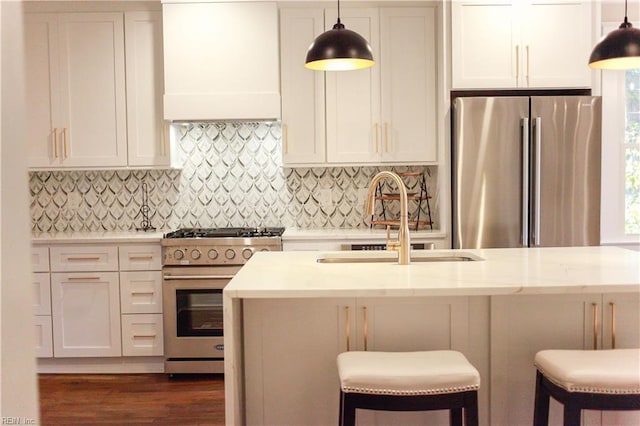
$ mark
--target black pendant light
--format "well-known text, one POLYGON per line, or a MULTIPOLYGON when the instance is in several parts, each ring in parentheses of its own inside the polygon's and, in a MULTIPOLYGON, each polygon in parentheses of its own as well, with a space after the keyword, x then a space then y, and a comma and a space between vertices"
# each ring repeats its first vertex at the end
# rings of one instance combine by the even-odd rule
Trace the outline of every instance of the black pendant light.
POLYGON ((640 68, 640 30, 634 28, 627 18, 627 1, 625 0, 625 14, 623 23, 615 30, 611 32, 605 37, 594 47, 589 60, 589 67, 599 69, 607 69, 622 70, 627 69, 640 68))
POLYGON ((311 44, 307 52, 305 67, 313 70, 324 71, 340 71, 361 69, 370 67, 374 65, 372 49, 368 42, 361 36, 353 31, 346 29, 340 20, 340 1, 338 0, 338 13, 337 22, 332 29, 325 32, 318 36, 311 44))

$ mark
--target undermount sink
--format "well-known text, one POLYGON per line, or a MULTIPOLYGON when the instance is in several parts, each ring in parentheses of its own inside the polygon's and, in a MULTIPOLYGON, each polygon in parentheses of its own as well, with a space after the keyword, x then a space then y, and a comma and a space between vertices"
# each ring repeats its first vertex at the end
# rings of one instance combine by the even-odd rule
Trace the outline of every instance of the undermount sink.
MULTIPOLYGON (((398 263, 398 254, 391 251, 370 252, 366 251, 345 251, 347 252, 327 253, 320 254, 317 259, 317 263, 337 264, 354 263, 398 263)), ((454 262, 481 261, 483 259, 474 254, 468 252, 450 251, 437 252, 429 251, 412 251, 410 257, 411 263, 440 262, 454 262)))

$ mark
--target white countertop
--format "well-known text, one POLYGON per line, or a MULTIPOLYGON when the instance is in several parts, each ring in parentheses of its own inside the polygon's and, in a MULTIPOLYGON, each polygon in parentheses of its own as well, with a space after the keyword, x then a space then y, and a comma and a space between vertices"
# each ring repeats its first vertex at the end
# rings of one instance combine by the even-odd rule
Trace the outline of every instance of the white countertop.
POLYGON ((103 231, 99 232, 71 232, 49 233, 36 233, 32 234, 31 242, 35 245, 42 244, 64 244, 87 243, 124 243, 147 242, 160 242, 163 236, 163 231, 154 231, 150 232, 138 231, 103 231))
POLYGON ((626 292, 640 292, 640 252, 614 247, 595 247, 461 250, 439 250, 421 251, 423 255, 460 255, 462 251, 485 259, 478 261, 413 263, 407 266, 390 263, 317 263, 318 256, 395 256, 393 252, 257 252, 224 289, 225 297, 237 298, 362 297, 393 296, 422 296, 535 294, 626 292))

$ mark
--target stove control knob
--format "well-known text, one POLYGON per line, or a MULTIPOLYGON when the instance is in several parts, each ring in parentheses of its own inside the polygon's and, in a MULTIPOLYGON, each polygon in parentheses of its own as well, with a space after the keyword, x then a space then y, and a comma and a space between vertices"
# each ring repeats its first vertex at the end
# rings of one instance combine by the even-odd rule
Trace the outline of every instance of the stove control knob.
POLYGON ((252 249, 248 248, 244 248, 246 249, 243 249, 242 254, 243 258, 247 260, 250 259, 253 254, 253 253, 252 249))
POLYGON ((236 254, 234 250, 232 249, 227 249, 225 253, 225 257, 230 260, 235 258, 236 254))
POLYGON ((174 258, 177 260, 180 260, 184 258, 184 252, 181 250, 175 250, 174 254, 174 258))
POLYGON ((216 259, 217 258, 219 254, 217 250, 213 249, 210 249, 208 252, 208 258, 212 260, 216 259))
POLYGON ((201 252, 197 249, 195 249, 191 251, 191 258, 195 260, 199 259, 201 256, 201 252))

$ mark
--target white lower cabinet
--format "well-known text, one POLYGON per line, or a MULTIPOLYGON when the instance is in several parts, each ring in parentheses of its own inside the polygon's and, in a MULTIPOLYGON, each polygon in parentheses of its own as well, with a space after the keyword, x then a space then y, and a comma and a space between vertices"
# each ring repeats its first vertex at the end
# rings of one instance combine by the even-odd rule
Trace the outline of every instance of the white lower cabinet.
MULTIPOLYGON (((408 350, 456 349, 466 353, 468 349, 468 297, 448 298, 441 298, 287 299, 245 300, 244 305, 246 404, 247 424, 312 425, 335 424, 338 418, 339 384, 336 363, 337 354, 348 350, 379 350, 408 350)), ((448 423, 448 412, 410 413, 387 413, 358 410, 358 424, 409 424, 418 423, 439 424, 448 423)))
POLYGON ((52 319, 51 315, 36 315, 34 318, 35 344, 35 353, 37 358, 49 358, 53 357, 53 347, 52 324, 52 319))
POLYGON ((122 356, 159 356, 163 355, 163 329, 162 314, 128 314, 122 316, 122 356))
POLYGON ((121 356, 120 302, 118 272, 76 272, 74 273, 52 273, 51 283, 54 349, 55 357, 98 357, 121 356))
MULTIPOLYGON (((617 348, 640 347, 639 294, 628 294, 609 295, 595 294, 522 296, 504 296, 492 297, 491 308, 491 424, 502 425, 517 425, 532 424, 535 388, 535 369, 533 362, 536 352, 546 349, 596 349, 611 348, 614 333, 617 348), (612 325, 612 312, 615 312, 615 334, 612 325)), ((640 425, 640 417, 635 412, 604 412, 584 410, 582 414, 583 424, 596 425, 640 425)), ((562 425, 562 406, 552 399, 550 407, 550 425, 562 425)))

